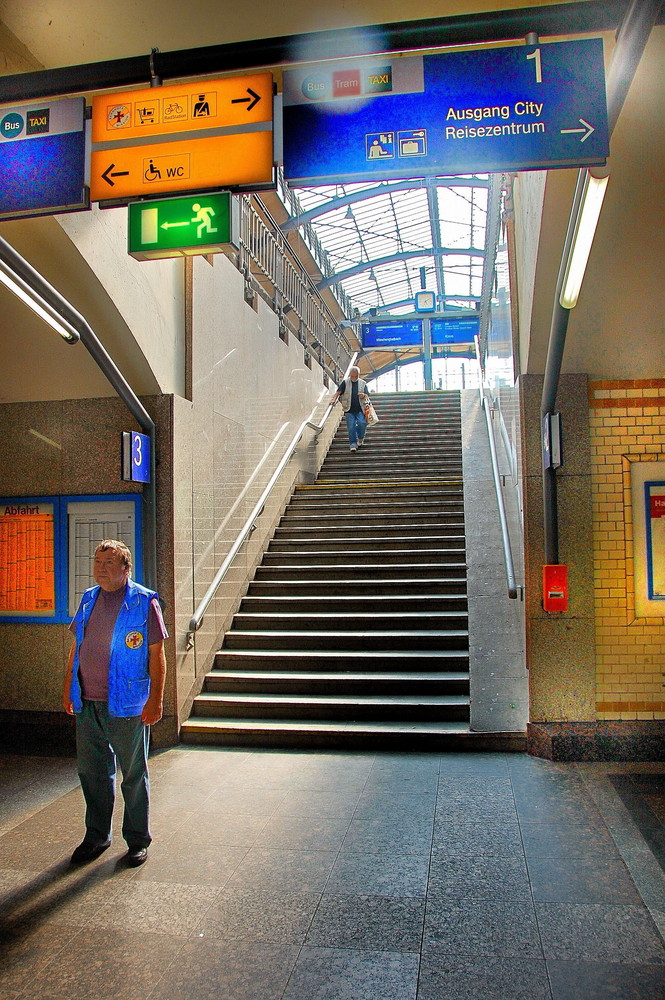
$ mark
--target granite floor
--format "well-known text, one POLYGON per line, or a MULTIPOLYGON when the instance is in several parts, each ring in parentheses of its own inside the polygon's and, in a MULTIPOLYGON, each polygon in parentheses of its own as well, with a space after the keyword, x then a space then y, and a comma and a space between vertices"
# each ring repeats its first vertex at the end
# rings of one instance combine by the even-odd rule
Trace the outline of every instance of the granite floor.
POLYGON ((82 868, 71 868, 68 855, 81 838, 82 804, 73 760, 0 755, 0 1000, 349 1000, 657 1000, 665 994, 665 764, 561 764, 511 754, 428 755, 195 749, 175 748, 151 758, 154 843, 145 867, 126 869, 120 837, 97 862, 82 868))

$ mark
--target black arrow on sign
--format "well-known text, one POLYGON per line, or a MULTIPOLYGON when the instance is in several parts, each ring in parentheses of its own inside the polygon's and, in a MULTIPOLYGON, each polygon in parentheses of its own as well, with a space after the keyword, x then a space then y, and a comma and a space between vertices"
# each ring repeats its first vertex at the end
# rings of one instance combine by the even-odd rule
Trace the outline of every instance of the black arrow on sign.
POLYGON ((130 171, 116 171, 112 173, 110 172, 114 170, 115 164, 112 162, 102 174, 102 179, 104 179, 110 186, 114 186, 114 181, 110 178, 120 176, 128 176, 130 171))
POLYGON ((244 98, 236 99, 232 99, 231 103, 248 103, 247 112, 251 111, 261 98, 260 95, 256 94, 252 89, 248 87, 246 92, 251 96, 244 98))

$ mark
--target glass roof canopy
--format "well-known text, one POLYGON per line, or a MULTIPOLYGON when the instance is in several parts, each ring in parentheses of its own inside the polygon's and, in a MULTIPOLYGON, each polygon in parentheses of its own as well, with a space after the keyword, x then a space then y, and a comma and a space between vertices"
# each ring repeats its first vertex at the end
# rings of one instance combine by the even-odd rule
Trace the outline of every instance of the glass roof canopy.
POLYGON ((336 286, 350 301, 350 319, 366 315, 371 311, 399 315, 413 312, 414 294, 422 288, 437 292, 437 309, 475 308, 480 300, 484 263, 489 181, 488 175, 466 175, 453 177, 344 183, 308 188, 294 188, 292 192, 298 202, 298 215, 280 227, 285 231, 304 225, 313 232, 325 256, 321 287, 336 286))

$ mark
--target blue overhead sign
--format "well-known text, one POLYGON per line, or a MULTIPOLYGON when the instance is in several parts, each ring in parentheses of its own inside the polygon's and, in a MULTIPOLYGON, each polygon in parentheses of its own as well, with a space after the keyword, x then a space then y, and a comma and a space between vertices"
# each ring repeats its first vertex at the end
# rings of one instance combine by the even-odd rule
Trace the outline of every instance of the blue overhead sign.
POLYGON ((430 324, 431 342, 432 346, 436 346, 448 344, 462 344, 473 343, 475 337, 479 331, 479 316, 451 316, 431 319, 430 324))
POLYGON ((361 325, 361 341, 364 349, 381 348, 393 348, 415 346, 422 347, 423 335, 422 321, 394 321, 372 322, 361 325))
POLYGON ((14 218, 82 209, 88 206, 88 194, 85 185, 85 99, 81 97, 61 100, 39 100, 26 104, 0 107, 0 218, 14 218))
POLYGON ((305 183, 508 171, 603 164, 609 154, 609 146, 602 39, 585 39, 532 46, 523 45, 403 58, 383 57, 290 70, 284 72, 283 119, 285 176, 290 183, 305 183))

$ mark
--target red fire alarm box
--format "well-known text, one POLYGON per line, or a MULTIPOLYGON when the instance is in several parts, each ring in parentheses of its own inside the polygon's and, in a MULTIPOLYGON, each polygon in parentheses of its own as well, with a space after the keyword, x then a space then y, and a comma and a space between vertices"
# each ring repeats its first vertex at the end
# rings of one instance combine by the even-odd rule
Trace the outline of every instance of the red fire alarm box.
POLYGON ((568 578, 567 565, 561 564, 543 565, 543 607, 546 612, 565 612, 568 608, 568 578))

